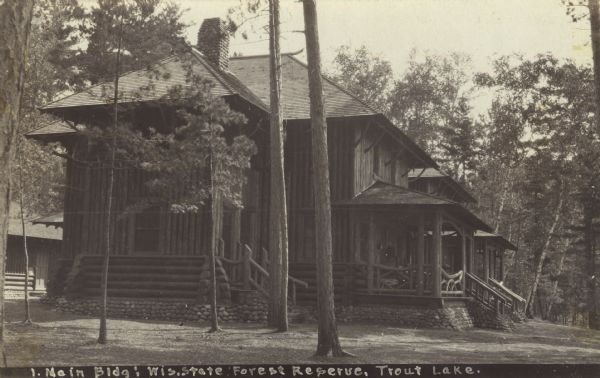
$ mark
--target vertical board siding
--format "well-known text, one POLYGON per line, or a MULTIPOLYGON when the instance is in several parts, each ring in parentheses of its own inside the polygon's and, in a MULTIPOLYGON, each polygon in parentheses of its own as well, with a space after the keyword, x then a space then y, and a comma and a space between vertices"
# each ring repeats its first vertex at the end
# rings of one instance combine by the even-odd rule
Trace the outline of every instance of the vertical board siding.
POLYGON ((354 175, 353 182, 353 196, 368 188, 376 178, 382 181, 405 187, 408 185, 407 173, 409 165, 403 147, 387 136, 381 128, 374 125, 362 124, 354 128, 354 143, 353 170, 354 175))

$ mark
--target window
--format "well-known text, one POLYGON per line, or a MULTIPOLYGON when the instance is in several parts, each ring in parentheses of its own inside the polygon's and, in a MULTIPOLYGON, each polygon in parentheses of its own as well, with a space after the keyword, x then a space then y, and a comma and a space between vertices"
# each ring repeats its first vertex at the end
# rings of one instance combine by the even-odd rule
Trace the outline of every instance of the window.
POLYGON ((160 211, 158 207, 153 207, 136 214, 134 221, 134 253, 139 254, 153 254, 159 252, 160 220, 160 211))

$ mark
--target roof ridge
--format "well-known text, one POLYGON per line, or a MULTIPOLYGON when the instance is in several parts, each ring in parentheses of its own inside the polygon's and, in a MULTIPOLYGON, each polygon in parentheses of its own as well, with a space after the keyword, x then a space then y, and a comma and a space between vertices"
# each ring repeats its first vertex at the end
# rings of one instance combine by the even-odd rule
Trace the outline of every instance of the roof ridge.
MULTIPOLYGON (((385 116, 380 110, 376 109, 370 104, 364 101, 328 77, 327 75, 321 74, 322 78, 335 87, 363 105, 376 114, 380 114, 385 116)), ((289 58, 303 66, 308 70, 308 65, 296 58, 295 55, 285 55, 289 58)))
POLYGON ((213 66, 206 58, 205 60, 204 54, 191 45, 186 44, 190 49, 195 58, 206 68, 207 68, 214 77, 233 94, 237 93, 231 87, 229 83, 227 83, 224 79, 220 77, 220 73, 218 69, 213 66))
POLYGON ((204 54, 193 46, 188 44, 186 44, 190 49, 190 50, 197 60, 206 68, 207 68, 214 77, 233 94, 236 94, 252 104, 262 106, 266 111, 267 107, 256 95, 256 94, 241 81, 234 73, 229 70, 222 70, 214 67, 212 63, 205 58, 204 54), (248 92, 254 95, 259 102, 258 104, 254 104, 254 101, 247 99, 245 95, 241 93, 237 90, 228 82, 227 78, 222 77, 222 75, 230 75, 237 80, 239 85, 243 86, 248 92))
MULTIPOLYGON (((228 59, 233 60, 249 59, 256 58, 266 58, 270 56, 270 54, 255 54, 257 55, 239 56, 232 56, 228 59)), ((280 53, 281 56, 292 56, 298 54, 298 51, 294 51, 290 52, 280 53)))

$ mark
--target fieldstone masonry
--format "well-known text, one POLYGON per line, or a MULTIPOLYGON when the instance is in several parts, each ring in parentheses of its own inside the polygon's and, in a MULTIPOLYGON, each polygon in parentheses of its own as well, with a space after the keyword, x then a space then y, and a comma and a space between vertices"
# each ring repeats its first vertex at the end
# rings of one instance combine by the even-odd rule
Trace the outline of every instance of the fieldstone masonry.
MULTIPOLYGON (((436 328, 462 330, 473 328, 487 328, 507 331, 512 329, 514 324, 509 315, 497 314, 474 301, 448 302, 441 308, 400 305, 378 305, 336 306, 336 316, 340 323, 362 322, 390 324, 402 327, 417 328, 436 328)), ((206 304, 172 300, 126 299, 109 298, 108 307, 109 317, 177 321, 210 321, 210 306, 206 304)), ((223 322, 267 322, 267 300, 261 295, 255 292, 239 296, 237 302, 218 305, 219 320, 223 322)), ((98 315, 100 307, 99 298, 67 298, 62 297, 57 299, 45 299, 46 302, 54 303, 60 311, 89 315, 98 315)), ((316 320, 316 309, 312 307, 300 307, 290 308, 290 323, 297 323, 316 320)))
MULTIPOLYGON (((184 321, 210 321, 210 305, 192 302, 169 300, 132 299, 108 298, 108 316, 112 318, 120 318, 173 321, 179 322, 184 321)), ((267 316, 267 307, 266 302, 260 295, 254 295, 242 303, 218 305, 218 319, 223 322, 231 321, 238 322, 266 322, 267 316)), ((62 297, 57 299, 46 298, 42 301, 55 305, 60 311, 85 315, 97 316, 100 310, 100 298, 68 298, 62 297)))

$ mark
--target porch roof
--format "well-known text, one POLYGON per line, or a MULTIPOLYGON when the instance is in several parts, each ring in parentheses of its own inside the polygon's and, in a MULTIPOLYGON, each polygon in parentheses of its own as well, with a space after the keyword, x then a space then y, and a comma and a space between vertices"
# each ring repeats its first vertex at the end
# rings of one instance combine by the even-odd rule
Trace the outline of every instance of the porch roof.
MULTIPOLYGON (((41 224, 35 224, 30 221, 25 221, 25 229, 27 237, 33 238, 55 240, 62 240, 62 229, 53 227, 47 227, 41 224)), ((9 222, 8 234, 13 236, 22 237, 23 235, 22 225, 20 219, 10 219, 9 222)))
POLYGON ((338 201, 333 205, 348 206, 401 206, 424 207, 441 207, 445 208, 455 215, 478 229, 488 231, 492 231, 491 227, 467 209, 458 203, 447 199, 438 197, 380 181, 375 181, 372 185, 351 199, 346 201, 338 201))
POLYGON ((63 225, 63 213, 61 212, 42 217, 32 220, 32 224, 42 224, 47 226, 62 227, 63 225))
POLYGON ((477 230, 474 236, 477 238, 483 238, 494 241, 504 248, 507 249, 515 251, 518 249, 515 245, 505 238, 503 236, 489 232, 488 232, 481 230, 477 230))
POLYGON ((409 171, 408 175, 409 181, 416 181, 420 179, 440 180, 448 186, 462 198, 466 202, 476 203, 478 202, 465 187, 448 174, 444 172, 440 169, 432 168, 416 168, 409 171))
POLYGON ((43 137, 49 135, 64 135, 77 133, 77 129, 69 123, 65 121, 61 120, 56 120, 49 123, 43 125, 37 128, 26 133, 25 136, 30 137, 43 137))

